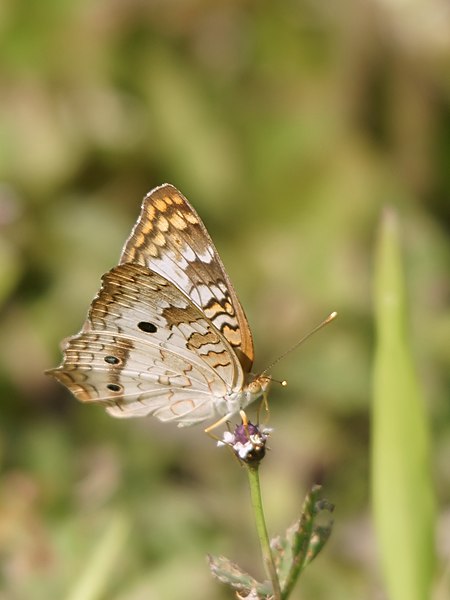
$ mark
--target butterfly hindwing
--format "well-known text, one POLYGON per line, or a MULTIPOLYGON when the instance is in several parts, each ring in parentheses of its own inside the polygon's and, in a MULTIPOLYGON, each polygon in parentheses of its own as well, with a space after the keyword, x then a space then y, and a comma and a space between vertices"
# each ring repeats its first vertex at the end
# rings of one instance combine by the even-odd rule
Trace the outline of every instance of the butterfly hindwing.
POLYGON ((226 393, 226 387, 223 381, 212 378, 211 369, 194 366, 188 361, 166 350, 162 355, 149 349, 148 344, 139 340, 132 342, 126 337, 114 335, 109 332, 83 332, 69 341, 65 350, 63 365, 53 371, 52 375, 67 387, 81 402, 93 402, 105 404, 108 412, 117 417, 147 416, 153 414, 162 420, 177 420, 182 417, 182 424, 187 425, 213 417, 216 413, 216 407, 212 401, 212 395, 217 394, 219 398, 226 393))
POLYGON ((81 332, 69 340, 64 350, 63 365, 52 372, 53 376, 66 385, 79 400, 108 403, 108 411, 117 416, 133 416, 152 413, 162 420, 182 418, 184 425, 206 419, 217 413, 217 404, 231 389, 241 390, 243 383, 243 372, 237 357, 225 338, 205 317, 177 287, 159 275, 140 265, 124 264, 116 267, 103 276, 102 287, 93 302, 86 322, 81 332))

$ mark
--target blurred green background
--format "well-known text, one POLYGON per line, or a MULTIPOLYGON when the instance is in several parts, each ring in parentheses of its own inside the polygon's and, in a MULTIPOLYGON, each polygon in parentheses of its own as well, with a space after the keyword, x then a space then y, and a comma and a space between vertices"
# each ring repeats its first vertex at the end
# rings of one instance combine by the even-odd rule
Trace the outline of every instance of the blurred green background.
POLYGON ((433 467, 439 510, 437 545, 441 562, 450 553, 450 406, 449 399, 450 279, 450 19, 445 0, 416 1, 374 0, 368 2, 188 0, 4 1, 0 9, 0 309, 0 556, 1 600, 55 598, 133 600, 231 597, 231 593, 210 578, 205 553, 226 554, 261 578, 261 565, 244 473, 226 451, 215 448, 200 427, 184 430, 152 420, 114 421, 99 407, 83 406, 42 372, 60 362, 59 341, 79 330, 103 273, 115 265, 147 190, 168 180, 189 198, 209 229, 247 313, 254 334, 257 371, 263 369, 333 309, 340 319, 277 365, 272 376, 288 380, 288 388, 273 386, 271 394, 271 449, 261 473, 269 530, 278 534, 297 517, 304 494, 312 482, 322 482, 325 496, 336 505, 334 533, 323 554, 305 572, 296 598, 385 598, 370 513, 369 459, 371 380, 374 340, 372 287, 374 243, 383 206, 393 205, 399 214, 409 298, 412 346, 429 416, 433 443, 433 467))

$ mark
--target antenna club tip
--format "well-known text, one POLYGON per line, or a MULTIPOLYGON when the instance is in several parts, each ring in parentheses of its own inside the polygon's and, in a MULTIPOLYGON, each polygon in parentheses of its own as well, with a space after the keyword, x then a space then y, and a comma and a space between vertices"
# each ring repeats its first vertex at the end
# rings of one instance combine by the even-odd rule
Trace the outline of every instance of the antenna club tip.
POLYGON ((335 319, 338 315, 337 311, 333 311, 327 318, 326 321, 327 323, 335 319))
POLYGON ((281 383, 282 386, 285 387, 289 384, 287 382, 286 380, 282 380, 281 383))

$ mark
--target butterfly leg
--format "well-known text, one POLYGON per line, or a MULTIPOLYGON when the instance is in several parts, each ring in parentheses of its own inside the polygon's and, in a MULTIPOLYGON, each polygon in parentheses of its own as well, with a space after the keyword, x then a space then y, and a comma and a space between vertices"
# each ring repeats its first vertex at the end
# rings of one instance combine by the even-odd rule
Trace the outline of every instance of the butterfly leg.
POLYGON ((263 391, 263 395, 260 402, 259 402, 257 410, 257 421, 258 425, 260 422, 260 417, 262 408, 264 407, 265 413, 264 425, 266 425, 268 422, 270 418, 270 409, 268 399, 268 393, 263 391))
POLYGON ((218 437, 211 433, 211 431, 215 429, 224 423, 227 422, 232 415, 230 414, 226 414, 226 415, 222 417, 218 420, 206 428, 205 427, 204 432, 212 438, 216 440, 221 441, 218 437))

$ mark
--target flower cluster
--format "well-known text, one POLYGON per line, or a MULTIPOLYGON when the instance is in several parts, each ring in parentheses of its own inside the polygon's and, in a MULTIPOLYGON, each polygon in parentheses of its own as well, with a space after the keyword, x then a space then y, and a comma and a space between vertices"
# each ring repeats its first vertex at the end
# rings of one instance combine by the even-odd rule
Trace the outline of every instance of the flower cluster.
POLYGON ((243 422, 235 427, 234 432, 228 431, 224 432, 222 440, 218 441, 218 446, 230 446, 238 458, 243 462, 250 464, 258 463, 264 458, 266 449, 266 442, 272 430, 267 428, 262 429, 243 418, 243 422))

